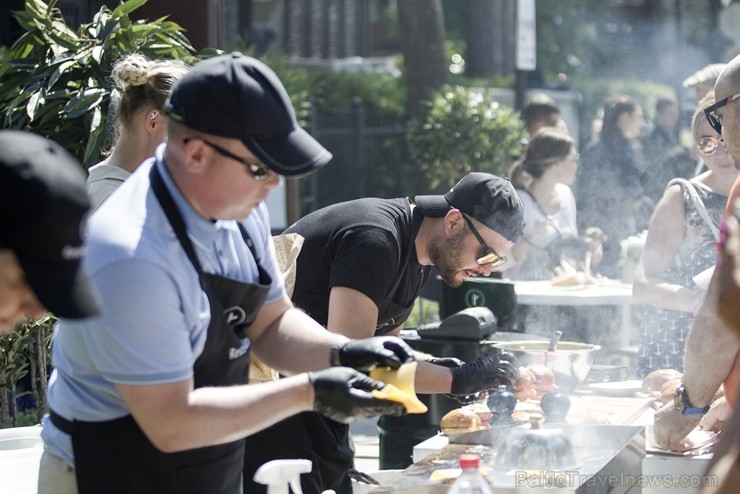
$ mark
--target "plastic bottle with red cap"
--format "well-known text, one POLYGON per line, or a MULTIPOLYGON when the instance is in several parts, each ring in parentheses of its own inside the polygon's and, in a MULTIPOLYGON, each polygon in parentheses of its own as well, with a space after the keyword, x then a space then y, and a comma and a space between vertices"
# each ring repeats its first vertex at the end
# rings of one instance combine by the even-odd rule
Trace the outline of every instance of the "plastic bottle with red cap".
POLYGON ((492 490, 488 482, 479 471, 480 461, 480 456, 476 454, 464 454, 460 456, 459 463, 462 472, 459 478, 453 484, 448 491, 448 494, 492 494, 492 490))

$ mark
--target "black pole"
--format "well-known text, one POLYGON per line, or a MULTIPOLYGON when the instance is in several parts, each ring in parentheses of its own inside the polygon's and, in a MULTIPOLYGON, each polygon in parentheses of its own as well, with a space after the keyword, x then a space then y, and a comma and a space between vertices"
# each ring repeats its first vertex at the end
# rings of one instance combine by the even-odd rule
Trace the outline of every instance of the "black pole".
POLYGON ((526 104, 527 89, 528 83, 528 71, 521 70, 517 69, 515 73, 516 77, 515 98, 515 110, 522 110, 526 104))

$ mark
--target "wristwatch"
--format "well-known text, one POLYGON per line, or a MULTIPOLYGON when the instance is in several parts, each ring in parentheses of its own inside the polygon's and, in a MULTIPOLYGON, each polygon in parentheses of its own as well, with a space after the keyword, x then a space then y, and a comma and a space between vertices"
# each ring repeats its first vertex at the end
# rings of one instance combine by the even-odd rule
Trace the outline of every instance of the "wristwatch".
POLYGON ((701 408, 695 407, 692 405, 689 399, 688 394, 683 383, 677 387, 674 396, 674 405, 679 412, 684 415, 703 415, 707 413, 710 407, 709 405, 701 408))

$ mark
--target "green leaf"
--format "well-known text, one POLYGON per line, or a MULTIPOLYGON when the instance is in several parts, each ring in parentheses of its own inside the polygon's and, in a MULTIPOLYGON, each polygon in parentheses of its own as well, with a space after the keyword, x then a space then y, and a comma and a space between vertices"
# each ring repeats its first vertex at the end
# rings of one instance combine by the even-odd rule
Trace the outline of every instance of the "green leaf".
POLYGON ((63 110, 67 119, 72 119, 85 114, 99 104, 107 90, 100 88, 87 88, 81 90, 76 96, 69 101, 63 110))
POLYGON ((43 95, 42 90, 38 90, 31 95, 26 106, 26 112, 28 116, 30 121, 33 121, 39 106, 39 104, 43 102, 43 95))
POLYGON ((147 3, 147 0, 127 0, 114 9, 112 13, 114 17, 118 17, 125 16, 129 15, 129 14, 142 6, 147 3))

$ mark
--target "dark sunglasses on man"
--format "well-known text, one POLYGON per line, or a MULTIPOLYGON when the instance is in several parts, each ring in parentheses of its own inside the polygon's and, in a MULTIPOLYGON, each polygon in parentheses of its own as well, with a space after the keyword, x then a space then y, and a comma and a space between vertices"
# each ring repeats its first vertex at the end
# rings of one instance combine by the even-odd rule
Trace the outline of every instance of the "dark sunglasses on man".
POLYGON ((491 265, 491 268, 494 269, 501 266, 507 262, 507 258, 497 254, 494 249, 487 245, 482 237, 469 218, 465 214, 461 214, 474 236, 483 248, 484 253, 475 261, 480 265, 491 265))
POLYGON ((740 98, 740 93, 737 93, 729 97, 722 99, 704 110, 705 115, 710 125, 717 133, 721 135, 722 125, 722 117, 716 114, 716 110, 732 103, 740 98))

